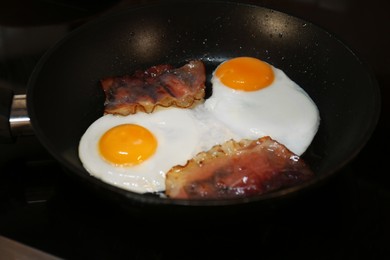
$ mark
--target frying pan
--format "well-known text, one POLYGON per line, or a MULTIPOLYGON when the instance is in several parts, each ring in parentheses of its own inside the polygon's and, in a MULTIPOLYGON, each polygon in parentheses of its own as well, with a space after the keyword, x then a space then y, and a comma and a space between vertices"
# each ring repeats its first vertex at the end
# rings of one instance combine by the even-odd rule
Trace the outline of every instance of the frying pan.
POLYGON ((103 197, 135 212, 140 213, 159 210, 159 214, 197 213, 204 209, 218 212, 260 208, 264 205, 270 205, 306 192, 338 172, 356 156, 369 139, 376 125, 380 111, 380 93, 375 79, 365 64, 344 44, 332 34, 309 22, 278 11, 255 5, 226 2, 203 2, 183 3, 178 2, 138 6, 102 16, 76 29, 50 49, 39 61, 29 80, 27 91, 27 111, 35 134, 43 145, 64 168, 66 172, 103 197), (237 56, 251 56, 260 58, 281 69, 310 95, 319 108, 321 120, 318 132, 309 148, 302 156, 316 174, 316 178, 303 184, 264 195, 247 198, 207 201, 166 199, 155 196, 132 193, 105 183, 89 175, 83 167, 78 156, 78 146, 80 138, 89 125, 103 114, 104 95, 97 82, 103 77, 130 74, 137 69, 144 69, 153 65, 165 63, 179 66, 192 59, 201 59, 206 64, 207 88, 210 89, 210 74, 220 62, 237 56))

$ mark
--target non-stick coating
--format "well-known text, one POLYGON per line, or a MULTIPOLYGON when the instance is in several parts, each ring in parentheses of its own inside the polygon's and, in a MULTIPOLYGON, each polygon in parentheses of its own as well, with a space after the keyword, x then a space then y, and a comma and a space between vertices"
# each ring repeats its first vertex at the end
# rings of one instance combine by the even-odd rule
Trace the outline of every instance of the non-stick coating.
POLYGON ((333 35, 310 23, 283 13, 258 6, 230 3, 205 3, 143 6, 126 10, 100 18, 77 29, 51 49, 41 60, 32 75, 27 92, 28 111, 36 134, 48 151, 72 174, 92 185, 97 190, 130 205, 162 205, 206 206, 246 204, 285 195, 308 187, 336 173, 358 153, 368 140, 377 122, 379 111, 379 91, 375 80, 355 54, 333 35), (131 193, 104 183, 88 175, 78 157, 78 143, 83 133, 92 122, 102 115, 104 96, 98 84, 99 79, 108 76, 129 74, 136 70, 163 63, 180 65, 191 59, 200 59, 205 62, 209 81, 211 71, 222 61, 237 56, 253 56, 264 60, 285 71, 287 75, 305 89, 319 107, 321 118, 320 128, 311 146, 303 157, 315 171, 318 178, 305 185, 264 196, 241 200, 204 202, 194 201, 177 201, 131 193))

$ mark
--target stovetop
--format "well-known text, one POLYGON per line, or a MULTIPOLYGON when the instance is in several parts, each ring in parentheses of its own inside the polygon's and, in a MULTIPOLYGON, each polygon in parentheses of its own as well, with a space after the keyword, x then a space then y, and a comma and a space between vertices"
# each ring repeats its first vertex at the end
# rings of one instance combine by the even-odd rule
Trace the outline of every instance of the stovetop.
MULTIPOLYGON (((248 219, 228 219, 190 221, 164 222, 133 216, 93 193, 68 175, 43 147, 34 135, 19 136, 14 144, 0 144, 0 234, 14 240, 64 259, 164 259, 171 258, 199 259, 204 257, 227 258, 244 258, 250 255, 269 258, 352 259, 384 259, 390 252, 388 245, 390 230, 390 178, 384 165, 388 142, 388 127, 383 120, 389 112, 388 89, 390 81, 389 30, 390 19, 387 14, 387 1, 373 0, 368 5, 366 1, 340 0, 301 0, 279 1, 241 1, 258 4, 288 13, 310 21, 333 33, 346 43, 374 72, 382 91, 382 113, 377 127, 368 143, 352 162, 336 175, 317 188, 287 205, 248 219)), ((25 7, 17 6, 14 1, 0 8, 0 85, 10 87, 17 93, 23 93, 29 77, 36 63, 46 50, 72 30, 97 16, 120 8, 152 1, 100 1, 98 6, 94 1, 25 1, 25 7)))

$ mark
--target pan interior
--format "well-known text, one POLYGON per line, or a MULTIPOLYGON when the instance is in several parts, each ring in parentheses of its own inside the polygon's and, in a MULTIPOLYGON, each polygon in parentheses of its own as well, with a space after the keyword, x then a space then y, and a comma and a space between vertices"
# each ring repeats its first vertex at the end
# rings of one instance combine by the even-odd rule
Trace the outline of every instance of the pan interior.
POLYGON ((129 9, 100 18, 75 30, 46 53, 37 66, 30 80, 28 88, 28 109, 32 124, 38 137, 51 154, 71 172, 105 189, 143 202, 160 203, 163 199, 130 193, 95 180, 86 173, 78 157, 78 143, 86 128, 103 113, 104 95, 98 84, 102 77, 130 74, 137 69, 143 69, 156 64, 166 63, 178 66, 192 59, 201 59, 206 65, 208 91, 210 91, 210 74, 218 64, 226 59, 238 56, 253 56, 264 60, 281 69, 308 92, 319 108, 321 117, 320 128, 312 144, 303 156, 318 175, 318 179, 322 179, 336 172, 355 156, 368 140, 376 124, 379 112, 379 95, 375 80, 365 66, 351 50, 329 33, 310 23, 283 13, 258 6, 230 3, 217 2, 211 3, 162 4, 129 9))

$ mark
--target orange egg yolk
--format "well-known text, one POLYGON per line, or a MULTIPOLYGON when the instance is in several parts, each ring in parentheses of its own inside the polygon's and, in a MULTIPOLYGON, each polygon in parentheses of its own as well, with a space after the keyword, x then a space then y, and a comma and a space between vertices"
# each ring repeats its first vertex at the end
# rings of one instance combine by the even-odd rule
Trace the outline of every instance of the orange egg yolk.
POLYGON ((147 159, 155 153, 157 146, 157 141, 153 134, 147 129, 139 125, 131 124, 122 124, 109 129, 101 138, 99 142, 99 149, 102 156, 109 162, 115 165, 126 166, 131 166, 139 164, 147 159))
POLYGON ((271 66, 267 63, 255 58, 249 57, 238 57, 224 62, 216 69, 215 75, 219 78, 222 83, 230 88, 237 90, 246 91, 255 91, 266 87, 272 83, 274 79, 274 74, 271 66))

